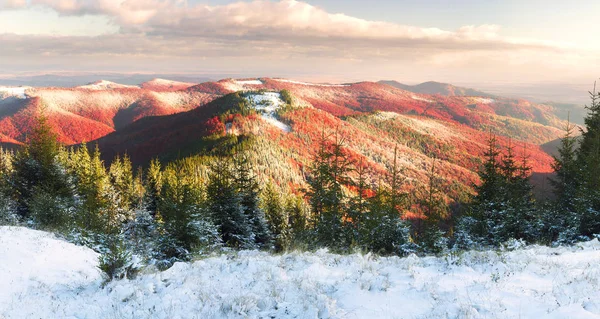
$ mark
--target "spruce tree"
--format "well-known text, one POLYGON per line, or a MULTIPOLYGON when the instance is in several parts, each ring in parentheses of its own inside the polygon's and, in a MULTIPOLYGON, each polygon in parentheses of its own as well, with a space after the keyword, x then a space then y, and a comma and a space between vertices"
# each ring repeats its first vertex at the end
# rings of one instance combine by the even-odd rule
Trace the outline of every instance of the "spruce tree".
POLYGON ((425 252, 436 253, 440 253, 446 249, 447 241, 441 228, 442 224, 448 217, 449 208, 443 194, 443 181, 438 175, 436 167, 436 160, 432 159, 431 166, 427 174, 427 182, 426 186, 420 188, 417 193, 417 207, 420 217, 417 225, 421 226, 414 232, 414 236, 419 245, 421 250, 425 252))
POLYGON ((12 184, 13 196, 16 202, 16 211, 20 217, 26 219, 32 217, 41 227, 60 227, 68 221, 68 216, 73 204, 73 189, 66 173, 65 167, 58 160, 60 145, 42 109, 23 149, 19 150, 15 157, 13 175, 10 179, 12 184))
POLYGON ((580 233, 584 236, 590 237, 595 234, 600 233, 600 173, 600 138, 600 93, 597 93, 594 84, 594 90, 590 93, 591 104, 587 106, 588 114, 585 119, 585 130, 582 130, 582 135, 577 153, 577 164, 582 173, 578 176, 581 181, 579 188, 579 193, 577 197, 578 203, 581 207, 580 216, 580 233))
POLYGON ((251 229, 256 245, 260 248, 271 248, 272 244, 271 234, 265 217, 265 213, 260 206, 260 190, 257 178, 254 174, 248 156, 242 151, 238 151, 234 158, 234 181, 237 192, 241 199, 241 204, 243 208, 244 214, 250 223, 251 229))
POLYGON ((276 188, 270 181, 262 192, 262 204, 270 230, 274 240, 276 251, 283 251, 290 247, 291 235, 289 221, 290 219, 284 205, 283 200, 276 188))
POLYGON ((374 195, 368 199, 368 207, 366 215, 362 219, 360 235, 361 241, 361 245, 365 250, 370 251, 384 255, 394 254, 395 255, 403 255, 408 253, 414 251, 414 247, 410 243, 410 226, 403 218, 403 213, 406 209, 408 196, 402 189, 404 178, 398 165, 398 150, 396 146, 394 153, 394 158, 389 170, 386 185, 380 180, 374 195))
POLYGON ((352 170, 352 162, 344 150, 345 139, 340 137, 336 132, 333 142, 328 141, 329 137, 323 133, 320 140, 318 152, 314 155, 309 177, 308 183, 310 187, 307 193, 315 219, 316 241, 320 245, 332 248, 343 248, 348 247, 344 237, 343 226, 343 218, 346 211, 347 199, 344 193, 344 185, 350 185, 349 174, 352 170))
POLYGON ((223 243, 231 247, 247 249, 257 248, 251 222, 248 217, 244 212, 244 208, 242 204, 242 197, 238 192, 237 185, 235 184, 234 173, 230 163, 227 159, 222 158, 212 163, 206 191, 207 199, 206 206, 219 230, 223 243))

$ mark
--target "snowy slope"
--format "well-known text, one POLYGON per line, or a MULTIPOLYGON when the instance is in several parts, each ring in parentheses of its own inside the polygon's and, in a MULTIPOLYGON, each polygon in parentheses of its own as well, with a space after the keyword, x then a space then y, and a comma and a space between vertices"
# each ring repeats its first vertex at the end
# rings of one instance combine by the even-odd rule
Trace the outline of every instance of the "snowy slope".
POLYGON ((285 132, 290 132, 291 128, 286 124, 277 119, 276 115, 276 111, 286 103, 281 99, 281 94, 277 92, 265 92, 263 93, 253 93, 249 94, 248 99, 252 107, 259 111, 261 114, 261 116, 264 120, 280 129, 285 132))
POLYGON ((126 85, 125 85, 104 80, 100 80, 89 84, 88 85, 78 86, 77 88, 81 89, 96 90, 118 89, 131 88, 139 88, 138 86, 126 85))
POLYGON ((598 318, 600 314, 600 243, 596 240, 568 248, 527 247, 505 252, 471 252, 439 258, 434 257, 380 258, 370 255, 339 256, 322 251, 314 253, 292 253, 275 256, 258 252, 245 252, 208 258, 190 264, 178 263, 165 272, 147 272, 136 279, 113 282, 100 289, 100 278, 95 266, 96 254, 87 249, 65 243, 45 233, 19 228, 0 227, 0 318, 598 318))
POLYGON ((24 99, 27 98, 26 93, 26 91, 31 88, 29 87, 0 87, 0 97, 5 96, 12 96, 20 99, 24 99))

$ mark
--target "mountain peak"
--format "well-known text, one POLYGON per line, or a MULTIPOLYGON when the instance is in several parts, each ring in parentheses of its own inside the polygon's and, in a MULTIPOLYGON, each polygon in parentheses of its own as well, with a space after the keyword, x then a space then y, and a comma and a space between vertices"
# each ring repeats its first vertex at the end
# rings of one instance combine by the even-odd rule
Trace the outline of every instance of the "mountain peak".
POLYGON ((100 80, 88 84, 86 85, 76 87, 80 89, 97 90, 113 89, 132 88, 139 88, 138 86, 134 86, 121 84, 105 80, 100 80))
POLYGON ((490 94, 470 88, 460 87, 447 83, 433 81, 429 81, 425 82, 415 85, 407 85, 396 81, 390 80, 392 81, 379 81, 378 83, 392 86, 398 88, 416 93, 425 94, 438 94, 446 96, 470 96, 491 97, 495 97, 491 94, 490 94))

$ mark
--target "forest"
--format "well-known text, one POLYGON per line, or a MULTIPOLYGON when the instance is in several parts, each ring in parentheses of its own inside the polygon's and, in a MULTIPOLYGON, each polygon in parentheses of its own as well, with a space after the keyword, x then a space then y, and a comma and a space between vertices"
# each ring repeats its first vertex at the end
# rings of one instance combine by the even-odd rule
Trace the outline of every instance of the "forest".
POLYGON ((574 125, 568 125, 553 164, 554 174, 551 178, 553 197, 543 201, 535 201, 526 150, 500 146, 495 135, 491 132, 478 174, 481 181, 473 186, 474 193, 449 202, 437 170, 435 157, 428 166, 427 180, 419 186, 407 190, 402 168, 395 155, 388 171, 375 184, 367 180, 366 167, 345 150, 346 140, 339 134, 322 132, 318 148, 306 173, 307 188, 292 191, 273 180, 265 181, 258 176, 248 155, 257 142, 250 136, 237 136, 209 153, 180 158, 163 163, 157 159, 144 167, 134 167, 126 153, 107 163, 103 162, 99 146, 82 144, 76 147, 66 147, 59 142, 42 110, 38 116, 35 127, 22 148, 0 150, 0 225, 21 225, 57 233, 72 242, 90 247, 101 253, 100 267, 108 280, 134 276, 141 267, 152 265, 164 271, 178 261, 188 261, 228 250, 263 250, 277 253, 294 250, 312 250, 327 248, 334 253, 371 252, 379 255, 438 254, 460 250, 501 247, 511 241, 549 245, 566 245, 593 238, 600 233, 600 153, 600 93, 591 92, 588 113, 580 137, 574 125))

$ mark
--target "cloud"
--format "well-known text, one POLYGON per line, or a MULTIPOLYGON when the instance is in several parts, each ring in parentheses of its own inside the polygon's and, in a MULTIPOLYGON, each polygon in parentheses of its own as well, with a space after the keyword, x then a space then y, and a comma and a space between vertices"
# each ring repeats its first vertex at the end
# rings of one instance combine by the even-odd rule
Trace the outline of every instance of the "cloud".
MULTIPOLYGON (((310 62, 318 60, 321 64, 339 68, 339 72, 347 72, 350 65, 367 72, 371 69, 375 72, 397 72, 410 69, 414 73, 426 68, 433 75, 436 68, 461 68, 472 73, 491 72, 517 72, 528 67, 529 73, 546 74, 557 66, 551 61, 560 61, 569 55, 569 64, 592 61, 594 54, 575 56, 571 54, 572 48, 562 43, 504 36, 500 26, 488 24, 463 26, 454 31, 435 28, 425 28, 380 21, 371 21, 342 14, 330 13, 318 7, 297 0, 237 2, 226 5, 191 5, 185 0, 30 0, 29 8, 49 8, 63 16, 80 17, 85 20, 91 14, 105 17, 119 29, 117 33, 98 36, 23 36, 0 34, 0 57, 24 60, 28 56, 32 59, 70 62, 95 60, 112 61, 134 61, 138 59, 162 59, 164 66, 179 58, 200 65, 228 64, 222 61, 241 63, 231 68, 247 69, 246 61, 255 61, 257 69, 266 68, 277 61, 284 67, 306 69, 315 66, 310 62)), ((17 7, 26 5, 24 0, 0 0, 0 7, 17 7)))
POLYGON ((16 9, 26 7, 27 3, 26 0, 0 0, 0 9, 16 9))
POLYGON ((331 14, 322 9, 297 0, 239 2, 218 6, 198 5, 190 6, 184 1, 172 0, 32 0, 33 5, 49 7, 64 15, 80 15, 95 14, 110 16, 124 33, 143 33, 149 35, 169 37, 173 36, 195 38, 223 38, 249 40, 275 41, 305 45, 348 44, 373 46, 404 47, 412 45, 453 49, 459 46, 466 46, 470 49, 512 49, 516 47, 539 47, 556 48, 556 44, 532 40, 506 38, 499 35, 500 27, 496 25, 466 26, 454 31, 449 31, 436 28, 423 28, 386 22, 364 20, 343 14, 331 14))

